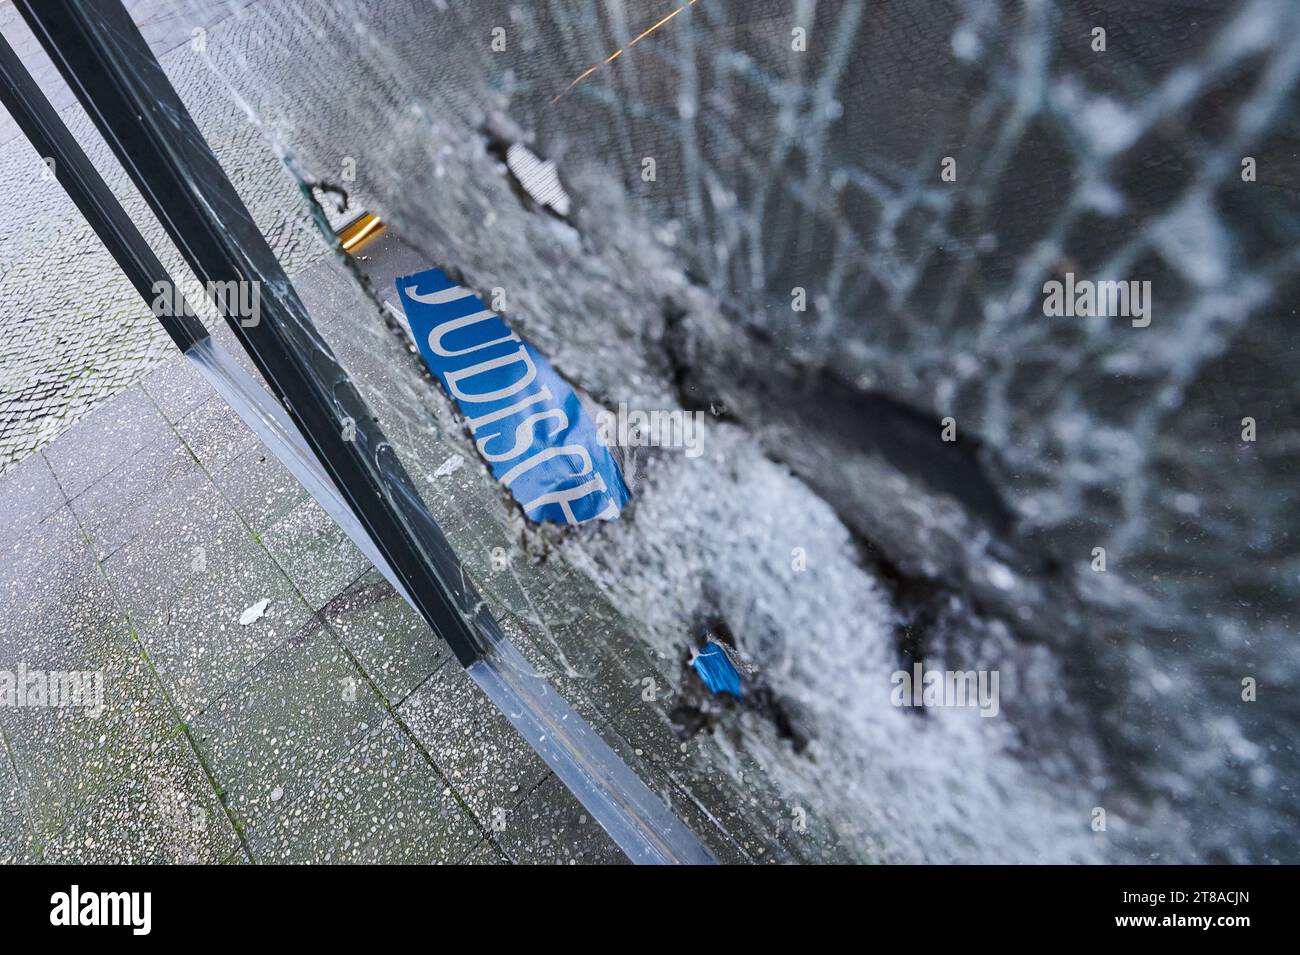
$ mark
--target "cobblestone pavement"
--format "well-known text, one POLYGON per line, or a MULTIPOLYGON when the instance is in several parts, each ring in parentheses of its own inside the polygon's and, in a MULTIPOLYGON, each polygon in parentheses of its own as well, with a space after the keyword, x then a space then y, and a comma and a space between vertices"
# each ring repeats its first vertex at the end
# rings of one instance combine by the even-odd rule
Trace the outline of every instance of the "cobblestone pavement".
MULTIPOLYGON (((7 117, 0 127, 0 333, 0 473, 42 448, 98 405, 123 391, 172 354, 175 349, 37 154, 7 117)), ((161 0, 142 0, 129 4, 164 68, 290 275, 319 258, 328 250, 317 233, 297 185, 243 111, 228 95, 212 95, 213 79, 207 56, 240 26, 229 12, 248 5, 248 0, 206 0, 181 6, 161 0), (191 43, 192 30, 205 29, 203 52, 191 43)), ((171 273, 182 283, 192 276, 146 206, 9 3, 0 4, 0 29, 45 89, 73 133, 171 273)))

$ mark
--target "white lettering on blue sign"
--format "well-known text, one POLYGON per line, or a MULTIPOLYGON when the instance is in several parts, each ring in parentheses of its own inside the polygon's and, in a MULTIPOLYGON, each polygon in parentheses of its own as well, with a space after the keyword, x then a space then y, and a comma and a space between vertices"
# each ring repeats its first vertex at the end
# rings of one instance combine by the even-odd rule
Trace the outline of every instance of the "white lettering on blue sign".
POLYGON ((621 472, 607 447, 598 440, 596 429, 571 387, 552 369, 546 359, 516 334, 470 290, 457 285, 438 269, 431 269, 396 280, 396 284, 410 328, 426 363, 465 416, 477 448, 497 479, 505 484, 530 520, 574 525, 593 520, 614 520, 631 496, 621 472))

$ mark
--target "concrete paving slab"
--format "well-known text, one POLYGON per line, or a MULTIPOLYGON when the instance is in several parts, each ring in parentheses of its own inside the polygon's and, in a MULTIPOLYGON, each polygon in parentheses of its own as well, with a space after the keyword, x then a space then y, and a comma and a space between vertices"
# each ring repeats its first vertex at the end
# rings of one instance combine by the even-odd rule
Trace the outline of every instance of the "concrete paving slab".
POLYGON ((56 864, 215 864, 240 850, 239 838, 184 734, 176 734, 132 775, 112 786, 44 846, 44 861, 56 864))
POLYGON ((544 567, 534 567, 516 559, 508 570, 512 578, 503 582, 499 573, 492 580, 493 593, 509 601, 519 623, 526 626, 533 642, 564 671, 577 671, 584 692, 599 704, 603 713, 612 714, 630 705, 651 685, 658 694, 671 684, 663 673, 663 663, 655 658, 649 647, 631 636, 632 626, 586 578, 569 569, 557 554, 544 567))
POLYGON ((251 540, 231 554, 212 555, 203 571, 194 575, 179 598, 158 618, 139 628, 140 635, 181 718, 190 720, 243 678, 261 659, 308 625, 314 616, 290 582, 261 547, 251 540), (267 600, 261 615, 244 624, 245 613, 251 614, 267 600))
POLYGON ((258 542, 204 472, 200 472, 169 488, 153 501, 140 532, 104 561, 104 571, 137 628, 148 629, 183 595, 206 566, 248 552, 258 542))
POLYGON ((504 852, 514 862, 520 864, 591 864, 614 865, 628 864, 628 860, 614 842, 586 812, 576 798, 551 774, 520 806, 500 818, 493 832, 504 852))
POLYGON ((0 547, 29 531, 65 503, 66 499, 43 453, 30 457, 5 474, 0 511, 0 547))
MULTIPOLYGON (((538 640, 533 632, 524 630, 509 622, 505 626, 508 636, 519 650, 638 777, 699 837, 716 859, 726 864, 750 861, 741 846, 710 812, 694 800, 669 774, 646 759, 644 751, 622 735, 610 720, 611 710, 606 706, 599 689, 588 675, 571 676, 546 653, 546 646, 538 640)), ((672 697, 660 679, 654 686, 653 694, 642 684, 635 684, 636 698, 645 704, 642 694, 654 696, 652 702, 664 714, 672 704, 672 697)))
POLYGON ((23 864, 36 861, 36 840, 26 809, 26 803, 7 747, 0 739, 0 865, 23 864))
POLYGON ((490 841, 485 839, 460 862, 464 865, 504 865, 510 863, 490 841))
POLYGON ((81 578, 95 565, 87 548, 85 539, 69 506, 65 505, 5 546, 0 565, 0 619, 9 622, 28 612, 46 604, 64 602, 76 589, 81 578))
POLYGON ((94 565, 64 601, 47 604, 9 622, 1 669, 49 674, 53 671, 87 673, 98 683, 100 708, 92 694, 83 706, 29 706, 0 709, 0 718, 38 836, 49 837, 106 788, 133 772, 180 729, 173 711, 107 583, 94 565))
POLYGON ((397 724, 389 720, 275 818, 273 823, 252 834, 249 845, 260 863, 392 863, 411 864, 452 863, 462 860, 482 837, 482 832, 455 796, 450 785, 434 769, 397 724))
MULTIPOLYGON (((224 320, 218 319, 206 326, 213 340, 261 387, 269 392, 269 388, 249 353, 243 348, 237 335, 224 320)), ((280 264, 285 265, 282 258, 280 264)))
POLYGON ((451 650, 424 622, 377 570, 366 573, 325 607, 326 619, 391 705, 397 706, 451 658, 451 650))
POLYGON ((298 588, 313 610, 319 610, 333 597, 372 566, 315 501, 308 499, 296 507, 271 527, 263 536, 263 543, 279 565, 298 588))
POLYGON ((612 717, 613 728, 634 748, 634 754, 688 795, 691 801, 755 861, 799 861, 828 852, 835 843, 834 834, 823 830, 824 840, 818 838, 818 830, 808 807, 780 800, 761 766, 746 758, 733 742, 704 731, 684 741, 674 731, 671 717, 660 701, 638 701, 612 717), (746 783, 742 788, 733 783, 737 764, 746 783), (806 828, 801 833, 795 829, 796 819, 806 828))
POLYGON ((261 535, 309 498, 308 494, 278 459, 259 443, 241 454, 213 475, 214 482, 253 532, 261 535))
POLYGON ((144 447, 72 500, 72 508, 82 529, 90 540, 97 559, 104 560, 141 531, 148 521, 158 497, 171 487, 194 477, 200 469, 197 460, 175 435, 159 435, 154 443, 144 447))
POLYGON ((491 828, 492 820, 516 807, 549 772, 542 760, 521 738, 458 664, 450 663, 439 670, 399 708, 398 714, 449 781, 456 787, 482 826, 491 828))
POLYGON ((123 463, 143 447, 172 439, 171 427, 142 388, 135 386, 107 402, 69 431, 56 447, 50 446, 46 456, 65 494, 70 498, 74 498, 123 463))
POLYGON ((269 823, 275 815, 310 790, 310 786, 383 721, 386 712, 381 699, 362 677, 328 631, 320 628, 302 640, 291 640, 259 663, 252 673, 192 721, 191 732, 236 819, 250 833, 269 823))
POLYGON ((194 455, 211 474, 220 470, 244 452, 260 444, 259 440, 243 423, 236 413, 221 398, 213 397, 178 421, 175 426, 178 434, 194 455))
POLYGON ((191 412, 212 400, 216 394, 192 362, 176 352, 142 379, 141 385, 154 401, 160 412, 166 420, 174 425, 191 412))

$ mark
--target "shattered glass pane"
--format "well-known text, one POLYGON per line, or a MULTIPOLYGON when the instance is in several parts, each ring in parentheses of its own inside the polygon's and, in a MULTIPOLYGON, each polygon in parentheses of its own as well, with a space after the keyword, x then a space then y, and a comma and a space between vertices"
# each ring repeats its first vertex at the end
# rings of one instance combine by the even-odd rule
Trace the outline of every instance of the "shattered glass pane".
POLYGON ((877 861, 1297 861, 1295 702, 1281 691, 1300 676, 1292 627, 1300 602, 1294 475, 1300 463, 1294 333, 1300 252, 1296 167, 1300 7, 1286 0, 1142 2, 775 0, 548 0, 539 3, 289 0, 243 6, 205 36, 210 89, 244 109, 310 198, 322 191, 378 216, 387 230, 298 290, 359 387, 502 625, 582 712, 586 704, 749 857, 877 861), (479 293, 599 412, 688 410, 702 421, 698 447, 620 448, 633 503, 618 522, 564 529, 531 524, 499 484, 406 334, 392 280, 435 266, 479 293), (987 706, 912 706, 895 679, 927 671, 996 674, 987 706), (709 642, 737 659, 742 698, 712 695, 692 664, 709 642), (1085 282, 1110 303, 1078 307, 1085 282), (1259 701, 1242 702, 1245 679, 1259 681, 1259 701), (551 162, 559 181, 531 182, 551 162))

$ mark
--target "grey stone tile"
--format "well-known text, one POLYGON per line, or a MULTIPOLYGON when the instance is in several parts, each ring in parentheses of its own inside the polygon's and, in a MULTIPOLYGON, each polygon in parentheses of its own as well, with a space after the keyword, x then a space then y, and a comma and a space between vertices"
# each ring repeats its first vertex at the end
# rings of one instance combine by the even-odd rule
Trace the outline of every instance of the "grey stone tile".
POLYGON ((98 408, 94 413, 80 422, 46 450, 46 456, 65 494, 70 498, 74 498, 124 462, 142 448, 168 438, 172 429, 142 388, 137 386, 130 389, 98 408))
POLYGON ((396 724, 389 720, 275 818, 274 822, 251 835, 250 845, 259 862, 267 863, 389 863, 414 864, 458 862, 481 838, 481 832, 448 785, 396 724))
POLYGON ((89 571, 64 602, 45 605, 8 622, 0 669, 16 673, 20 667, 30 673, 91 672, 101 691, 81 706, 28 706, 0 709, 0 722, 10 746, 38 836, 44 837, 56 832, 100 792, 131 773, 179 729, 174 713, 109 587, 95 568, 89 571))
POLYGON ((189 588, 206 566, 224 564, 239 555, 248 556, 260 547, 229 504, 205 474, 201 471, 160 493, 140 515, 141 531, 111 555, 104 563, 104 570, 134 624, 141 630, 151 627, 189 588))
POLYGON ((250 528, 260 535, 309 499, 309 495, 298 481, 271 452, 259 443, 246 450, 213 475, 213 480, 250 528))
MULTIPOLYGON (((220 318, 208 325, 213 339, 224 351, 228 353, 241 368, 250 375, 257 384, 266 390, 270 390, 255 363, 227 322, 220 318)), ((290 277, 296 281, 296 276, 290 271, 290 277)))
POLYGON ((304 640, 291 640, 262 661, 247 677, 192 721, 191 730, 230 808, 248 832, 254 831, 309 790, 312 784, 386 718, 383 703, 326 630, 318 630, 304 640))
POLYGON ((239 850, 239 838, 184 734, 178 734, 139 767, 139 771, 110 787, 46 844, 44 858, 49 863, 101 864, 116 865, 197 863, 215 864, 239 850))
POLYGON ((0 476, 0 546, 22 535, 33 528, 65 503, 64 495, 43 454, 35 454, 0 476))
POLYGON ((492 830, 507 857, 518 864, 627 864, 627 858, 603 829, 596 823, 556 777, 551 775, 518 807, 504 816, 492 830))
POLYGON ((220 470, 244 452, 259 444, 258 440, 226 402, 219 397, 212 399, 189 413, 175 425, 177 432, 196 457, 210 473, 220 470))
POLYGON ((313 609, 319 609, 372 566, 315 501, 308 499, 274 525, 263 537, 266 547, 295 584, 313 609))
MULTIPOLYGON (((637 760, 633 760, 634 769, 673 813, 705 847, 717 862, 724 865, 748 864, 754 861, 736 840, 732 833, 723 829, 709 809, 697 802, 693 796, 662 773, 637 760)), ((759 857, 768 862, 790 861, 785 855, 769 853, 759 857)))
MULTIPOLYGON (((638 680, 627 679, 616 694, 610 693, 601 678, 601 657, 604 652, 601 648, 583 647, 590 652, 585 656, 563 654, 563 646, 553 628, 540 626, 503 614, 500 619, 503 633, 537 671, 573 708, 584 719, 596 726, 606 724, 611 713, 616 712, 642 693, 643 688, 638 680)), ((654 685, 660 687, 663 681, 659 678, 654 685)))
POLYGON ((371 570, 325 607, 326 619, 391 704, 397 705, 451 657, 450 649, 377 571, 371 570))
POLYGON ((36 862, 34 834, 25 809, 25 801, 6 746, 0 741, 0 865, 36 862))
MULTIPOLYGON (((10 622, 25 613, 46 605, 66 602, 76 591, 82 578, 95 569, 95 563, 70 508, 65 505, 20 537, 5 544, 0 552, 0 621, 10 622)), ((4 645, 4 633, 0 631, 0 646, 4 645)))
POLYGON ((332 347, 335 347, 334 335, 330 333, 336 325, 362 321, 380 321, 375 315, 376 307, 352 279, 349 270, 340 268, 334 258, 327 258, 304 269, 296 278, 295 285, 299 287, 300 297, 318 328, 325 332, 332 347))
MULTIPOLYGON (((518 801, 527 797, 530 785, 550 771, 486 700, 453 659, 398 711, 454 782, 486 828, 504 811, 508 817, 519 810, 518 801), (462 724, 480 720, 489 731, 467 730, 462 724)), ((572 677, 545 655, 543 646, 531 634, 507 622, 506 634, 538 671, 697 836, 720 862, 733 863, 748 860, 738 843, 718 827, 712 817, 614 728, 602 707, 589 693, 593 685, 589 677, 572 677)))
POLYGON ((142 381, 143 388, 152 398, 166 420, 175 424, 200 406, 209 402, 215 397, 215 392, 190 360, 177 353, 151 372, 142 381))
POLYGON ((450 662, 442 667, 399 708, 399 715, 486 828, 495 814, 514 808, 549 771, 539 756, 531 749, 458 664, 450 662))
POLYGON ((98 558, 104 560, 142 530, 154 510, 157 497, 171 487, 193 477, 198 472, 198 463, 188 449, 172 434, 140 450, 73 500, 72 507, 98 558))
POLYGON ((190 578, 180 596, 159 617, 139 626, 139 633, 181 718, 189 720, 240 680, 261 659, 308 624, 314 616, 289 581, 261 547, 251 540, 231 554, 212 556, 205 569, 190 578), (263 615, 244 625, 240 617, 267 599, 263 615))
POLYGON ((490 840, 484 839, 459 863, 465 865, 507 865, 511 863, 496 848, 490 840))

